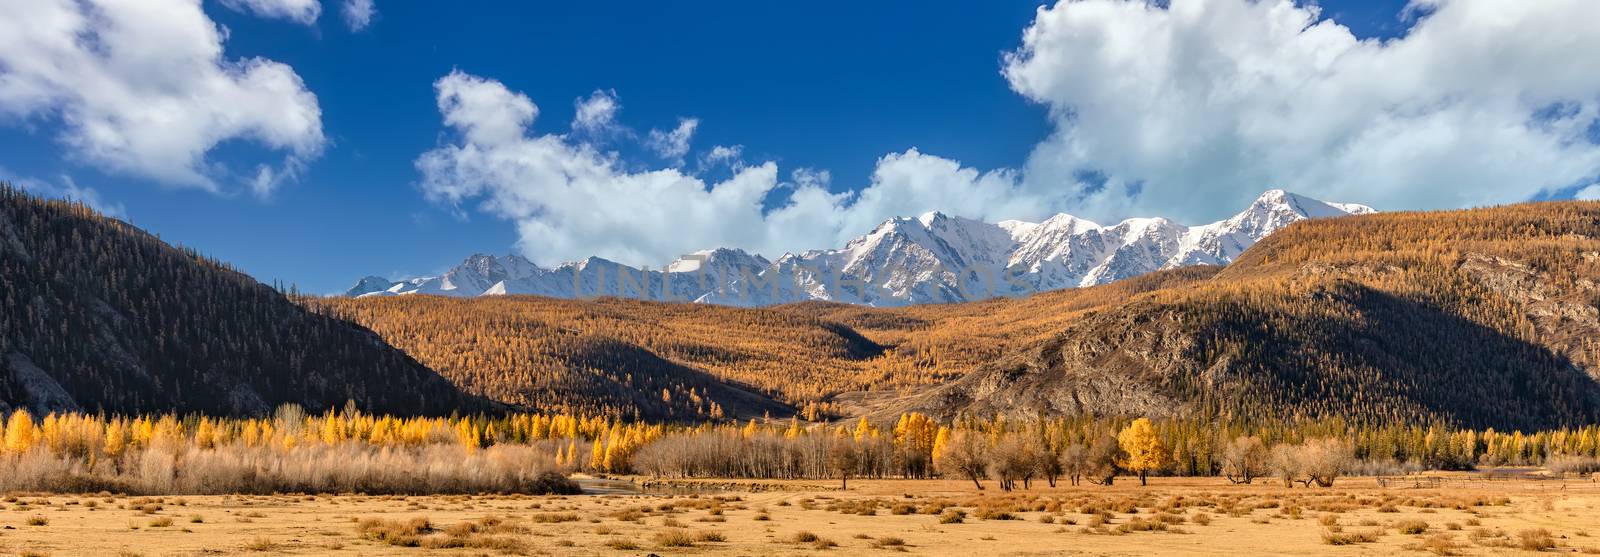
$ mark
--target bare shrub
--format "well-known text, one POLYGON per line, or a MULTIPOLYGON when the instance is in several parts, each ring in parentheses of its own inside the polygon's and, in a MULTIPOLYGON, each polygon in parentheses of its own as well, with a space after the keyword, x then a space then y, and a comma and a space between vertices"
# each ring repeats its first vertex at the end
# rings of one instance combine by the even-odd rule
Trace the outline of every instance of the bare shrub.
POLYGON ((1429 529, 1429 525, 1426 521, 1414 520, 1404 520, 1397 522, 1394 526, 1397 531, 1402 534, 1415 535, 1424 533, 1429 529))
POLYGON ((652 541, 659 547, 693 547, 695 542, 694 537, 687 530, 680 528, 668 528, 656 532, 652 537, 652 541))
POLYGON ((1300 459, 1300 454, 1295 446, 1284 444, 1274 445, 1270 452, 1270 469, 1272 474, 1281 481, 1284 487, 1293 487, 1294 483, 1300 476, 1303 469, 1300 459))
POLYGON ((1557 455, 1547 458, 1544 465, 1552 473, 1565 476, 1584 476, 1600 472, 1600 459, 1592 457, 1567 455, 1557 455))
POLYGON ((1250 484, 1258 477, 1265 475, 1271 470, 1271 454, 1259 437, 1253 436, 1241 436, 1226 445, 1222 453, 1222 474, 1231 482, 1237 484, 1250 484))
POLYGON ((1337 439, 1325 438, 1306 441, 1300 448, 1300 460, 1303 472, 1307 477, 1307 484, 1314 483, 1321 487, 1331 487, 1334 483, 1345 471, 1354 458, 1353 452, 1347 443, 1337 439))
POLYGON ((1372 543, 1377 541, 1380 533, 1373 531, 1361 531, 1337 532, 1329 530, 1322 533, 1322 538, 1325 544, 1332 545, 1350 545, 1364 543, 1372 543))
POLYGON ((1016 482, 1022 481, 1025 488, 1039 469, 1040 453, 1030 439, 1026 439, 1022 435, 1012 434, 1003 437, 989 452, 988 469, 991 477, 997 481, 1003 491, 1012 491, 1016 486, 1016 482))
POLYGON ((1528 529, 1519 531, 1517 535, 1517 546, 1524 550, 1533 551, 1539 551, 1555 548, 1557 544, 1554 537, 1550 531, 1542 528, 1528 529))
POLYGON ((951 434, 949 442, 945 446, 937 462, 939 470, 946 475, 971 479, 979 491, 983 489, 981 480, 988 466, 988 450, 987 441, 978 433, 965 430, 957 430, 951 434))

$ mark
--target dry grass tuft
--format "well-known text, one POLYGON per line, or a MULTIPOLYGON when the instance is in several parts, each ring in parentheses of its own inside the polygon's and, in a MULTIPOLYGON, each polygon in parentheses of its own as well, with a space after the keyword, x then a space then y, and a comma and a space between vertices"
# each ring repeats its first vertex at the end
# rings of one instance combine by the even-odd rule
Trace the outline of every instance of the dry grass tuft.
POLYGON ((1395 523, 1394 527, 1400 534, 1415 535, 1425 533, 1429 528, 1429 524, 1422 520, 1413 519, 1409 520, 1403 520, 1395 523))
POLYGON ((1380 532, 1374 531, 1357 531, 1345 532, 1325 531, 1322 535, 1323 543, 1330 545, 1351 545, 1363 543, 1374 543, 1380 535, 1380 532))
POLYGON ((421 545, 422 537, 435 531, 430 521, 425 516, 402 521, 379 519, 368 519, 360 521, 357 526, 357 530, 364 538, 390 545, 406 547, 417 547, 421 545))
POLYGON ((259 552, 273 551, 279 548, 279 544, 267 538, 258 536, 244 546, 245 550, 259 552))
POLYGON ((1554 537, 1550 531, 1542 528, 1522 530, 1517 533, 1517 546, 1522 549, 1530 551, 1539 551, 1555 548, 1557 545, 1554 537))
POLYGON ((657 532, 651 537, 655 544, 660 547, 693 547, 695 542, 694 536, 687 531, 681 528, 668 528, 657 532))

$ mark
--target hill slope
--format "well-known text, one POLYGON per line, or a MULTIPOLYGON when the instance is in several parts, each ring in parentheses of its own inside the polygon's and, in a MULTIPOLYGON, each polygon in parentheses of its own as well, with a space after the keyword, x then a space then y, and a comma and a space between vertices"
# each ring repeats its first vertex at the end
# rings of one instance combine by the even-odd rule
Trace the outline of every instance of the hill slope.
POLYGON ((359 326, 308 310, 250 277, 185 250, 176 249, 126 223, 104 217, 80 205, 38 200, 0 183, 0 381, 0 410, 24 405, 38 411, 69 409, 123 413, 176 411, 226 415, 263 415, 281 403, 294 402, 313 410, 341 406, 349 399, 365 410, 403 414, 438 414, 483 411, 492 405, 461 393, 438 375, 359 326))
POLYGON ((730 308, 697 304, 673 304, 608 298, 584 301, 518 296, 463 299, 434 296, 355 298, 340 297, 309 299, 304 302, 367 325, 386 339, 444 374, 464 390, 500 401, 548 409, 590 413, 603 412, 633 417, 682 419, 789 415, 806 402, 819 400, 838 391, 865 388, 869 383, 857 380, 883 349, 848 327, 812 317, 771 310, 730 308))
POLYGON ((1138 295, 1087 314, 1046 339, 1014 344, 1005 356, 935 390, 882 404, 879 412, 915 409, 946 415, 967 412, 982 414, 1079 413, 1166 415, 1206 412, 1238 416, 1340 417, 1373 422, 1442 420, 1481 427, 1524 428, 1594 422, 1600 413, 1600 203, 1547 203, 1453 212, 1387 214, 1299 223, 1263 241, 1221 272, 1138 295))

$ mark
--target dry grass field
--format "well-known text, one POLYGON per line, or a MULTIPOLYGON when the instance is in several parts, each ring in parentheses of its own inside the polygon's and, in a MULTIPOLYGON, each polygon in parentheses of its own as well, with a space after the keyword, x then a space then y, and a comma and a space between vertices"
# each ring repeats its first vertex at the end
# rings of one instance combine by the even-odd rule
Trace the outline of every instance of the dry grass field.
POLYGON ((6 497, 0 516, 0 555, 396 555, 863 555, 904 553, 928 555, 1260 555, 1528 554, 1532 551, 1600 554, 1600 484, 1575 480, 1486 479, 1482 476, 1444 475, 1439 486, 1408 480, 1383 487, 1373 478, 1345 478, 1334 489, 1286 488, 1267 482, 1235 487, 1219 479, 1153 478, 1147 488, 1126 477, 1116 486, 1043 487, 1003 494, 991 482, 981 494, 967 481, 855 480, 845 492, 826 482, 704 482, 698 495, 466 496, 387 497, 358 495, 143 497, 105 495, 15 494, 6 497))

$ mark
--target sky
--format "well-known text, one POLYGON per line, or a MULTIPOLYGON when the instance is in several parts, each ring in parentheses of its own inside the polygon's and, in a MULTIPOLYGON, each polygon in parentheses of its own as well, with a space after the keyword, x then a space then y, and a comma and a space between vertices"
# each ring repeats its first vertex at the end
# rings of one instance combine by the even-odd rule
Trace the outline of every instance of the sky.
POLYGON ((886 218, 937 210, 981 220, 1042 219, 1062 211, 1103 222, 1157 214, 1191 224, 1226 218, 1269 187, 1390 210, 1468 207, 1535 199, 1600 198, 1600 56, 1598 2, 1462 0, 1228 0, 995 2, 404 2, 380 0, 0 0, 0 177, 42 195, 73 197, 256 276, 319 293, 339 292, 366 274, 398 278, 439 273, 473 253, 519 253, 545 265, 594 255, 656 268, 692 250, 730 245, 766 254, 839 246, 886 218))

